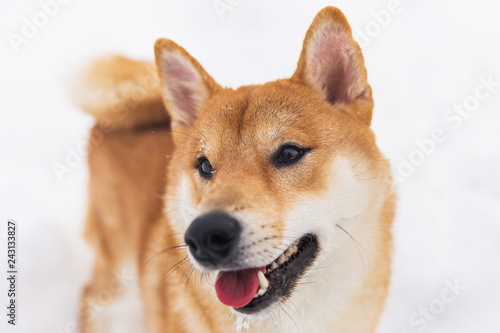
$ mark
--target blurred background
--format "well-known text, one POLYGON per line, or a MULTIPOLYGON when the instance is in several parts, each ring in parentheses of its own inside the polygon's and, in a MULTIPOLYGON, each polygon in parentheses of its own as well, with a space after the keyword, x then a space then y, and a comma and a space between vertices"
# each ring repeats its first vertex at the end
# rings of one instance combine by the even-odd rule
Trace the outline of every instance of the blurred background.
MULTIPOLYGON (((2 309, 0 332, 74 332, 79 292, 89 275, 93 255, 81 236, 86 206, 87 168, 85 158, 85 146, 92 119, 73 106, 69 97, 68 81, 76 71, 96 56, 116 53, 139 59, 153 59, 153 43, 159 37, 170 38, 186 48, 220 84, 231 87, 289 77, 295 69, 305 32, 317 12, 327 5, 337 6, 345 13, 363 50, 375 101, 373 128, 382 151, 391 160, 399 198, 398 210, 393 230, 395 239, 392 283, 386 308, 378 329, 379 333, 448 332, 500 332, 500 159, 500 37, 499 2, 483 0, 469 1, 435 0, 292 1, 274 0, 137 1, 57 0, 15 1, 1 0, 0 9, 0 269, 6 271, 6 231, 8 218, 18 222, 18 314, 16 327, 8 326, 2 309)), ((5 309, 7 302, 7 280, 0 278, 0 308, 5 309)))

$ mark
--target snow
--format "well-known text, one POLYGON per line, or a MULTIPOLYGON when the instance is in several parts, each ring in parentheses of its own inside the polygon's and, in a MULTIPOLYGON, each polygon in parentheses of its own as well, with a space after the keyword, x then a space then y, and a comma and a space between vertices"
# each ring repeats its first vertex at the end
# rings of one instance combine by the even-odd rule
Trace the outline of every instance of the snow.
MULTIPOLYGON (((117 53, 136 58, 152 59, 152 45, 158 37, 168 37, 183 46, 223 85, 235 87, 243 84, 260 83, 291 75, 294 71, 305 32, 315 14, 331 1, 228 0, 204 1, 137 1, 30 0, 21 2, 0 2, 0 85, 2 89, 0 104, 0 252, 5 253, 7 218, 18 221, 18 326, 7 325, 4 313, 0 324, 1 332, 75 332, 79 291, 89 276, 92 254, 81 235, 85 212, 87 172, 84 153, 80 148, 93 121, 72 105, 68 97, 67 80, 76 69, 100 54, 117 53), (25 19, 41 26, 16 51, 9 40, 13 33, 21 34, 25 19), (54 162, 69 165, 72 172, 59 179, 53 169, 54 162), (221 13, 214 10, 214 3, 228 3, 231 9, 221 13), (43 7, 52 14, 43 16, 43 7)), ((498 129, 500 96, 500 45, 499 3, 490 1, 412 0, 363 0, 332 3, 343 10, 362 44, 376 105, 373 126, 380 147, 392 163, 395 174, 400 176, 397 184, 399 201, 394 229, 395 243, 392 281, 388 303, 377 332, 411 333, 416 332, 500 332, 500 287, 500 176, 500 133, 498 129), (466 111, 459 114, 455 105, 466 111), (441 140, 434 140, 436 130, 441 140), (379 14, 382 9, 391 16, 379 14)), ((6 305, 7 280, 0 279, 0 301, 6 305)), ((6 256, 2 254, 0 267, 5 271, 6 256)))

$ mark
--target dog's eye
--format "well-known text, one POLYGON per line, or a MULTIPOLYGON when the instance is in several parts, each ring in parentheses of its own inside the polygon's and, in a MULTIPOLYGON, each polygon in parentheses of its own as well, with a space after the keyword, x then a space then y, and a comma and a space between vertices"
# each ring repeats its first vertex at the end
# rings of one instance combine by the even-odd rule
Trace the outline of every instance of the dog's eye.
POLYGON ((309 149, 300 148, 292 145, 286 145, 281 147, 275 155, 273 159, 273 162, 276 167, 286 166, 291 165, 299 161, 309 149))
POLYGON ((206 179, 210 179, 213 177, 214 171, 210 162, 206 157, 203 157, 198 160, 198 165, 197 167, 201 176, 206 179))

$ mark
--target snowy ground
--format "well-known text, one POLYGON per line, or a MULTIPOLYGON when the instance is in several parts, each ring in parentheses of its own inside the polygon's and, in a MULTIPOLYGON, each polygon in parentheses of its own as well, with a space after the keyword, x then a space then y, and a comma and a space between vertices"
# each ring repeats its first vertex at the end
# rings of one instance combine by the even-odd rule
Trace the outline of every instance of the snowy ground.
POLYGON ((78 292, 89 273, 91 254, 80 235, 85 208, 85 194, 87 174, 84 156, 78 152, 93 121, 70 104, 66 88, 66 77, 91 57, 114 52, 138 58, 152 59, 152 45, 157 37, 169 37, 185 47, 221 84, 233 87, 291 76, 294 70, 305 32, 315 14, 326 5, 336 5, 344 11, 362 44, 376 103, 373 126, 380 146, 390 160, 398 179, 399 207, 394 229, 395 240, 394 271, 389 300, 378 333, 449 332, 500 332, 500 178, 497 173, 500 168, 500 43, 499 3, 491 1, 414 0, 338 1, 221 0, 217 1, 129 1, 65 0, 56 6, 54 0, 29 1, 0 1, 0 214, 1 270, 6 271, 5 232, 8 218, 16 219, 19 227, 18 240, 18 325, 14 328, 5 323, 6 279, 0 278, 1 332, 70 332, 75 320, 78 292), (53 170, 54 162, 65 164, 71 154, 71 172, 58 179, 53 170), (232 7, 218 14, 213 5, 219 1, 232 7), (15 48, 10 41, 14 33, 26 39, 15 48), (36 30, 24 28, 27 20, 41 26, 36 30), (391 16, 378 14, 381 10, 392 10, 391 16), (44 7, 53 15, 43 16, 44 7))

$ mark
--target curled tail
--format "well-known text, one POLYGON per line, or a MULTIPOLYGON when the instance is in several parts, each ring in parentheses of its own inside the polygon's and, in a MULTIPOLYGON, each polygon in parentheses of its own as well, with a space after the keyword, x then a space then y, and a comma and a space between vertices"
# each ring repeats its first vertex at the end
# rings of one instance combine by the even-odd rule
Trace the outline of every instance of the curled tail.
POLYGON ((73 98, 76 104, 87 113, 95 117, 98 126, 110 129, 133 129, 159 125, 168 125, 170 120, 162 100, 160 84, 154 64, 146 61, 136 61, 120 56, 109 56, 95 61, 80 75, 73 88, 73 98))

